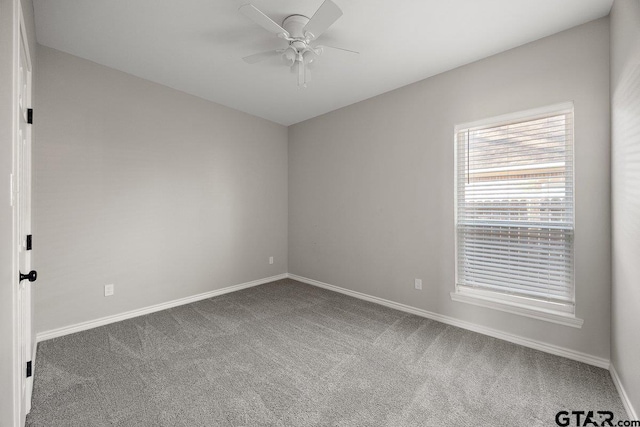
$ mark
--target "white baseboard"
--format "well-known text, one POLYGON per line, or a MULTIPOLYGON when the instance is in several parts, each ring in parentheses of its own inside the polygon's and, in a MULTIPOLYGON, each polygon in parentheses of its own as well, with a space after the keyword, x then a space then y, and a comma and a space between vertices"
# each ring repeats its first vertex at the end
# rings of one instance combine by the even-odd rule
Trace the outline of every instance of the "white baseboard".
MULTIPOLYGON (((607 369, 611 368, 609 360, 535 340, 504 332, 465 321, 380 298, 293 274, 286 273, 228 287, 151 306, 68 326, 38 333, 35 339, 39 342, 124 320, 186 304, 286 278, 290 278, 305 283, 337 292, 392 308, 493 337, 548 353, 607 369)), ((621 387, 618 381, 615 387, 621 387)))
POLYGON ((252 281, 215 290, 146 307, 118 314, 51 330, 37 333, 36 338, 38 342, 86 330, 124 320, 182 305, 240 290, 278 280, 288 278, 288 273, 278 275, 252 281))
POLYGON ((617 372, 613 364, 611 364, 609 370, 614 384, 621 398, 624 407, 630 420, 639 420, 637 413, 633 407, 629 398, 621 382, 617 372))
POLYGON ((606 369, 609 369, 610 361, 606 359, 558 346, 489 328, 465 321, 410 306, 373 296, 315 280, 293 274, 288 274, 289 278, 308 284, 337 292, 357 298, 437 321, 517 344, 537 350, 556 355, 606 369))

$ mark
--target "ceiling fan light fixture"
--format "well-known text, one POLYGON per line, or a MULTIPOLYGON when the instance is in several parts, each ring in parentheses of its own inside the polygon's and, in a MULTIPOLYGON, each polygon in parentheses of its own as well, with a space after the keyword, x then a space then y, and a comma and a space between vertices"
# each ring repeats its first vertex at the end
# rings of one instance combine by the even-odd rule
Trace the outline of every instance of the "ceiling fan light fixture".
POLYGON ((304 64, 308 64, 312 63, 314 59, 317 55, 315 51, 311 49, 309 49, 304 52, 303 51, 302 57, 304 64))
POLYGON ((283 61, 289 66, 293 66, 296 60, 297 56, 297 52, 294 47, 289 46, 284 52, 282 56, 283 61))

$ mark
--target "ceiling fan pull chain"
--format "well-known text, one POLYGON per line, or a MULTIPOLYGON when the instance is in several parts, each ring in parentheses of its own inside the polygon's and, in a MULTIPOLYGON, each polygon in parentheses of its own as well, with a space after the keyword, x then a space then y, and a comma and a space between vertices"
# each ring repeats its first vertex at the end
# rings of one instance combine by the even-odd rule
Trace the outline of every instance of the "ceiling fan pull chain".
POLYGON ((299 88, 304 86, 304 78, 305 66, 304 62, 299 59, 298 62, 298 84, 299 88))

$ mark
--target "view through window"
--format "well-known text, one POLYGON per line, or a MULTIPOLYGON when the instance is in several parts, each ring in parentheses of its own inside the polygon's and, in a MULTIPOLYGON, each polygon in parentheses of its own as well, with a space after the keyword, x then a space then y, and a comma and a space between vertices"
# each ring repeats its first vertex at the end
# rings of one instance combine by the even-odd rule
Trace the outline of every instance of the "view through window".
POLYGON ((456 292, 469 292, 497 296, 523 304, 570 313, 574 312, 573 245, 574 218, 573 108, 566 108, 504 122, 488 123, 479 126, 456 129, 457 160, 456 199, 457 267, 456 292))

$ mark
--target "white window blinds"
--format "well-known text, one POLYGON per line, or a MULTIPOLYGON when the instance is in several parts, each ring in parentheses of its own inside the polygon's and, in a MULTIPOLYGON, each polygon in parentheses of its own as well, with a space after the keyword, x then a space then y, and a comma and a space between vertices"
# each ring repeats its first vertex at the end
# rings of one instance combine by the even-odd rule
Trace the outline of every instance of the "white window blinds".
POLYGON ((456 211, 457 243, 457 290, 471 289, 511 295, 539 304, 544 301, 563 311, 573 311, 574 300, 573 273, 574 188, 573 149, 573 107, 561 109, 505 122, 501 121, 474 127, 456 128, 457 158, 457 207, 456 211))

